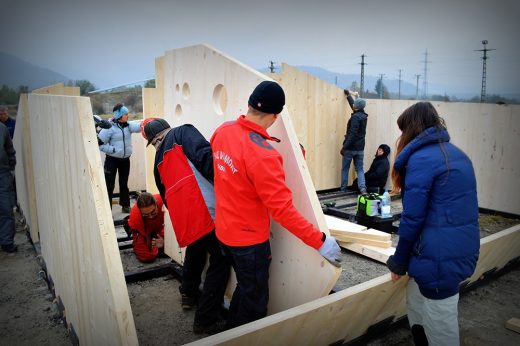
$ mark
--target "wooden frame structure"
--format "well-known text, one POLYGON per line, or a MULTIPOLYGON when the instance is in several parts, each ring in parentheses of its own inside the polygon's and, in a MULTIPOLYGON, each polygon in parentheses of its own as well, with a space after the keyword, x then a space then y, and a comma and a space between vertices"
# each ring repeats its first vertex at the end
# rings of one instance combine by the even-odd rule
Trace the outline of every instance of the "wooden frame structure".
MULTIPOLYGON (((39 240, 43 257, 56 295, 63 305, 68 325, 81 344, 136 345, 137 338, 109 206, 89 100, 62 86, 52 86, 28 95, 21 95, 15 137, 18 162, 16 170, 19 201, 34 240, 39 240)), ((352 340, 366 333, 371 325, 404 316, 404 279, 395 284, 386 275, 330 295, 323 293, 337 273, 312 250, 309 254, 299 248, 293 236, 286 231, 276 232, 273 253, 284 254, 277 261, 297 261, 310 256, 309 264, 294 266, 300 270, 292 272, 281 266, 272 265, 280 274, 273 282, 291 280, 292 290, 282 290, 270 307, 271 315, 261 320, 200 340, 196 344, 325 344, 352 340), (301 276, 316 280, 314 273, 321 271, 326 274, 320 285, 314 285, 311 297, 300 293, 308 286, 297 281, 301 276), (282 301, 289 295, 297 296, 287 302, 282 301)), ((207 46, 201 45, 167 52, 156 60, 156 88, 143 90, 145 116, 163 116, 174 126, 187 122, 194 123, 208 137, 218 124, 245 112, 245 101, 256 83, 269 78, 207 46)), ((280 124, 269 131, 290 145, 280 147, 288 172, 299 166, 298 173, 287 176, 299 209, 321 229, 327 231, 311 179, 311 174, 322 174, 316 166, 321 162, 338 162, 333 156, 344 131, 335 121, 348 114, 341 88, 326 86, 332 96, 316 88, 322 81, 306 77, 307 84, 298 84, 303 73, 285 66, 288 75, 281 74, 280 81, 289 98, 280 124), (338 130, 334 134, 314 125, 326 116, 335 117, 324 122, 338 130), (301 113, 298 105, 316 104, 309 113, 301 113), (307 147, 307 165, 300 152, 298 141, 307 147), (330 114, 316 114, 326 103, 331 103, 330 114), (296 114, 305 114, 306 119, 290 122, 296 114), (291 90, 300 87, 296 97, 291 90), (290 79, 292 87, 285 84, 290 79)), ((514 194, 518 189, 519 162, 515 159, 518 151, 519 107, 512 106, 436 103, 436 107, 446 116, 454 142, 468 152, 476 167, 481 207, 520 214, 519 202, 514 194), (484 143, 473 143, 477 135, 484 143), (479 122, 470 120, 473 114, 479 122)), ((475 282, 490 271, 503 268, 511 260, 520 257, 520 225, 481 239, 481 253, 476 272, 468 282, 475 282)), ((382 141, 392 144, 398 136, 394 124, 397 117, 412 101, 369 100, 367 110, 370 115, 366 156, 382 141)), ((317 188, 337 187, 339 173, 333 174, 315 184, 317 188)), ((147 171, 149 179, 150 156, 154 149, 147 149, 147 171)), ((179 256, 170 240, 170 256, 179 256)), ((280 288, 271 286, 272 293, 280 288)))

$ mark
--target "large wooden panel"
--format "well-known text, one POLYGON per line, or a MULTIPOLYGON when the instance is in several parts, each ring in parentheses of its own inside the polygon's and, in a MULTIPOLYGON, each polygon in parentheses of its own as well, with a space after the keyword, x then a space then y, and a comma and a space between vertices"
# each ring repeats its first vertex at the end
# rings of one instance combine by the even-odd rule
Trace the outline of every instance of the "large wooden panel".
POLYGON ((35 198, 38 210, 38 220, 42 255, 47 265, 47 271, 54 283, 55 292, 64 304, 67 321, 74 329, 80 343, 88 345, 137 345, 137 338, 121 263, 113 221, 107 199, 107 192, 93 123, 91 106, 88 98, 29 94, 30 132, 26 134, 32 139, 32 152, 35 171, 35 198))
MULTIPOLYGON (((235 119, 247 111, 247 101, 251 92, 258 83, 269 78, 214 49, 205 45, 199 45, 166 52, 163 62, 164 77, 156 76, 156 80, 164 80, 164 117, 173 126, 189 123, 194 124, 208 140, 213 132, 222 122, 235 119)), ((290 233, 273 222, 271 229, 271 240, 273 259, 270 274, 270 301, 268 309, 270 314, 310 301, 328 294, 339 276, 340 269, 334 267, 321 257, 318 252, 310 248, 290 233)), ((276 149, 283 155, 287 183, 293 192, 295 207, 322 231, 328 232, 309 172, 300 150, 298 141, 286 107, 279 120, 269 130, 270 134, 282 140, 280 144, 275 144, 276 149)), ((165 251, 172 257, 176 256, 176 246, 166 240, 165 251)))
POLYGON ((33 90, 32 93, 37 94, 46 94, 61 95, 76 96, 80 96, 80 87, 66 86, 65 87, 63 83, 59 83, 52 85, 33 90))
MULTIPOLYGON (((516 196, 520 188, 520 161, 515 158, 520 149, 520 105, 500 105, 473 103, 433 102, 440 115, 446 120, 452 143, 460 147, 471 158, 476 172, 479 201, 481 207, 513 213, 520 214, 520 199, 516 196)), ((307 149, 307 161, 316 189, 320 190, 340 187, 340 179, 341 157, 338 153, 342 143, 350 110, 341 89, 336 86, 317 79, 284 63, 281 74, 274 76, 284 88, 288 101, 287 105, 299 139, 307 149)), ((417 102, 413 100, 391 100, 367 99, 366 111, 369 115, 368 120, 365 151, 365 172, 369 168, 378 146, 383 143, 388 144, 392 150, 389 159, 393 165, 395 145, 400 133, 396 123, 398 116, 408 107, 417 102)), ((391 187, 390 178, 387 183, 387 187, 391 187)))
MULTIPOLYGON (((391 281, 390 274, 386 274, 380 277, 333 294, 239 327, 195 342, 190 345, 304 345, 326 345, 338 342, 347 342, 365 334, 370 326, 388 318, 396 319, 404 316, 406 312, 405 290, 408 277, 404 277, 395 283, 391 281)), ((476 281, 482 274, 493 268, 500 269, 510 260, 520 256, 520 224, 511 228, 482 239, 481 244, 481 253, 475 273, 471 278, 470 282, 476 281)))

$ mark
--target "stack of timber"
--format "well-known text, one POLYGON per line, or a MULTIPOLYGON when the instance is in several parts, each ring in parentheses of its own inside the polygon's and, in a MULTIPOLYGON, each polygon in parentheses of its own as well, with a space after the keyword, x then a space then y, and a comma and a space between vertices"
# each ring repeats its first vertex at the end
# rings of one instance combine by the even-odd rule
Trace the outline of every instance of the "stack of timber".
POLYGON ((368 229, 361 225, 355 224, 345 220, 331 216, 325 215, 326 222, 330 232, 336 239, 339 243, 341 247, 351 251, 365 256, 386 264, 388 257, 394 254, 395 250, 392 246, 391 235, 387 233, 373 229, 368 229))

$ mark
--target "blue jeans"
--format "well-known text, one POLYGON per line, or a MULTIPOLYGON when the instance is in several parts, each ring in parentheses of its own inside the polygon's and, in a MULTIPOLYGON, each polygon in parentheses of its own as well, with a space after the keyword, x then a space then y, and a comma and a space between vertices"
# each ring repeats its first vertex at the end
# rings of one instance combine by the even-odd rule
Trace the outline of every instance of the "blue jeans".
POLYGON ((15 205, 14 178, 10 172, 0 173, 0 245, 5 246, 10 246, 14 244, 15 226, 15 222, 13 208, 15 205))
POLYGON ((366 191, 366 185, 365 180, 363 163, 364 157, 364 151, 345 151, 343 157, 342 162, 341 181, 341 185, 340 189, 344 192, 347 190, 348 182, 348 177, 350 166, 352 159, 354 160, 354 164, 356 171, 358 179, 358 187, 360 191, 366 191))
POLYGON ((233 328, 262 318, 267 315, 267 308, 269 297, 269 291, 268 282, 271 257, 270 242, 266 242, 249 246, 237 247, 227 246, 223 244, 226 254, 229 258, 235 271, 237 280, 237 285, 233 294, 229 309, 227 321, 227 328, 233 328))

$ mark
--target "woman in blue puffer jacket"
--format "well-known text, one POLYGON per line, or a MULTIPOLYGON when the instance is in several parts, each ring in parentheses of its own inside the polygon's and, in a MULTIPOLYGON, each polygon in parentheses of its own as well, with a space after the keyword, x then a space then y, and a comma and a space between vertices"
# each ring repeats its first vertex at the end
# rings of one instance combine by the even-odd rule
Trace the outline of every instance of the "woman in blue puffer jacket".
POLYGON ((387 264, 394 282, 407 273, 410 277, 407 289, 408 318, 416 344, 427 341, 429 345, 459 345, 457 310, 460 283, 472 275, 478 259, 480 246, 478 216, 478 205, 474 170, 471 162, 464 152, 449 142, 450 138, 444 122, 430 102, 419 102, 409 107, 398 118, 397 123, 402 133, 397 142, 396 157, 392 174, 394 189, 401 192, 403 208, 399 229, 399 240, 395 254, 389 258, 387 264))
POLYGON ((100 150, 106 154, 104 166, 104 171, 110 206, 112 205, 113 190, 115 186, 115 180, 117 172, 119 172, 119 186, 120 194, 119 203, 122 208, 122 212, 126 213, 130 213, 130 199, 129 194, 128 181, 130 170, 130 157, 132 153, 132 149, 131 134, 140 132, 140 127, 141 121, 134 121, 128 122, 129 110, 123 104, 119 103, 114 106, 113 111, 114 118, 111 121, 112 127, 108 129, 102 129, 97 136, 104 143, 99 146, 100 150))

